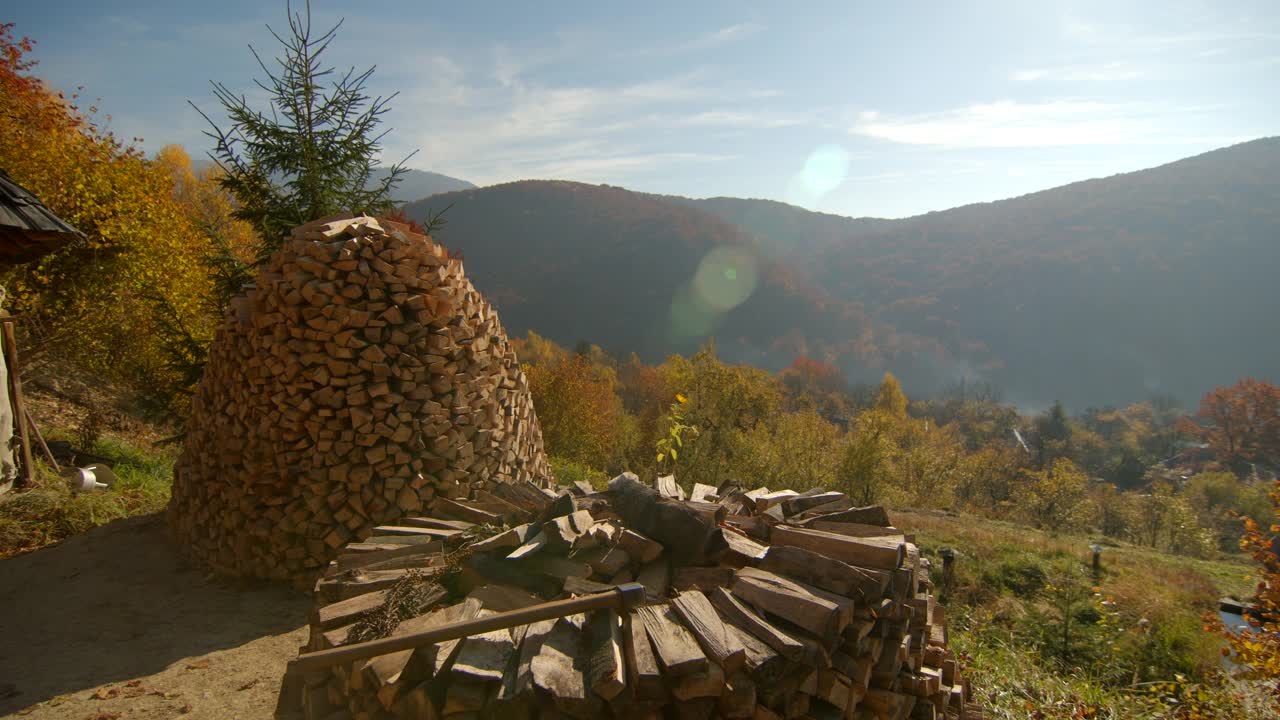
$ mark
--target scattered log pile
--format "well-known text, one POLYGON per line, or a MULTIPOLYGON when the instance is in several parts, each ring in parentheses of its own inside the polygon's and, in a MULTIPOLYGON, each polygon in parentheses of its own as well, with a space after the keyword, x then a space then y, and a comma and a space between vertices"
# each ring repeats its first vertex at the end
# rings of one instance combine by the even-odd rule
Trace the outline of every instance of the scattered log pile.
POLYGON ((437 518, 407 518, 399 528, 379 528, 380 537, 345 547, 316 585, 309 643, 301 649, 299 662, 318 651, 357 647, 375 624, 390 638, 572 596, 593 594, 633 580, 644 586, 645 602, 635 610, 598 610, 346 662, 284 682, 277 720, 363 720, 377 718, 680 718, 829 719, 980 718, 956 659, 947 647, 946 617, 931 592, 928 566, 910 536, 893 527, 881 507, 856 508, 843 493, 694 486, 691 499, 668 477, 649 487, 628 473, 615 478, 604 493, 577 486, 560 492, 513 484, 507 497, 518 509, 503 527, 476 532, 473 501, 459 500, 437 518), (406 588, 413 588, 418 602, 405 607, 406 588))
POLYGON ((464 276, 461 261, 449 257, 445 249, 402 223, 368 217, 321 220, 298 228, 232 305, 215 341, 194 402, 183 451, 177 464, 169 515, 173 533, 195 559, 230 574, 292 580, 307 588, 339 549, 408 514, 435 513, 452 498, 521 479, 545 485, 550 474, 525 378, 496 314, 464 276))

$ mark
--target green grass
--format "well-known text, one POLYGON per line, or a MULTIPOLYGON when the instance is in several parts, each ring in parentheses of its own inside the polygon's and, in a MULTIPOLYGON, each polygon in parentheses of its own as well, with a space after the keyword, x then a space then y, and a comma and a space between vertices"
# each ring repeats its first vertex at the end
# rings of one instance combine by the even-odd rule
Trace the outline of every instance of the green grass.
POLYGON ((1248 596, 1250 564, 1243 555, 1198 560, 1126 544, 1109 544, 1102 550, 1102 573, 1094 579, 1089 568, 1095 538, 1083 535, 1053 535, 1013 523, 939 513, 900 511, 891 514, 897 526, 914 534, 924 556, 931 558, 934 579, 949 615, 953 647, 966 655, 978 698, 994 718, 1096 718, 1248 718, 1239 709, 1261 701, 1248 686, 1229 683, 1220 673, 1222 639, 1203 630, 1201 613, 1216 610, 1218 598, 1227 595, 1248 596), (1044 644, 1046 622, 1058 627, 1069 616, 1084 641, 1073 656, 1061 657, 1044 644), (1080 586, 1091 599, 1065 611, 1054 602, 1062 596, 1054 587, 1080 586), (941 550, 945 546, 958 551, 951 587, 942 589, 941 550))
POLYGON ((118 482, 108 491, 79 494, 72 492, 68 483, 44 463, 38 461, 35 481, 31 487, 14 491, 0 499, 0 558, 43 547, 116 519, 163 510, 168 502, 177 450, 173 448, 149 448, 109 434, 98 441, 92 453, 112 459, 118 482))

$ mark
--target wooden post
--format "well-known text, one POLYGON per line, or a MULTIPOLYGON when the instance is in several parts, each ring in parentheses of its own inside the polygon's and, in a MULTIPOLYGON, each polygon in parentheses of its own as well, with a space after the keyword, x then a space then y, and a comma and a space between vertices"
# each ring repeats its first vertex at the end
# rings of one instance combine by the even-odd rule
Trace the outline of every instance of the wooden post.
POLYGON ((17 354, 15 337, 13 327, 14 317, 0 318, 0 332, 2 336, 4 357, 7 366, 11 393, 11 405, 16 431, 19 436, 22 450, 22 468, 19 474, 20 486, 29 484, 33 478, 33 469, 30 440, 27 431, 25 404, 23 399, 20 376, 20 367, 17 354))

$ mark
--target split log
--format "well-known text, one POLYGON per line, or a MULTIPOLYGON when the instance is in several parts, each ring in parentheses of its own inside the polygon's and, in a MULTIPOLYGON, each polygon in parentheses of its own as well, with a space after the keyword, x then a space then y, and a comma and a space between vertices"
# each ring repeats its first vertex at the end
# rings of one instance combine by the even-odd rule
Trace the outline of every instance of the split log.
POLYGON ((679 502, 664 498, 655 491, 645 486, 633 474, 625 473, 614 478, 609 485, 615 511, 629 526, 661 543, 677 561, 697 564, 712 558, 724 549, 725 542, 716 525, 717 519, 710 519, 679 502))

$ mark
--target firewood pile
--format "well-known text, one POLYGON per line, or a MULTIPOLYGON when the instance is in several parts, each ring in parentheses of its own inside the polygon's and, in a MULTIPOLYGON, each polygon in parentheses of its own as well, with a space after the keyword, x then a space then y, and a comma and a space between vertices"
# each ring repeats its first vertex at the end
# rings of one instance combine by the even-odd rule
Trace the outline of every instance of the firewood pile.
POLYGON ((173 533, 194 558, 224 573, 294 581, 307 589, 338 549, 407 514, 436 512, 436 504, 515 480, 549 483, 550 473, 524 375, 495 312, 464 276, 461 260, 450 258, 445 248, 398 222, 368 217, 320 220, 297 228, 232 305, 214 343, 193 406, 184 448, 176 467, 169 516, 173 533))
POLYGON ((526 484, 501 485, 502 510, 491 499, 455 501, 432 517, 411 517, 344 548, 316 584, 309 641, 296 662, 354 650, 366 641, 413 634, 514 609, 532 613, 549 601, 604 592, 621 583, 642 583, 645 601, 635 608, 594 610, 342 662, 327 660, 301 678, 286 676, 276 716, 280 720, 408 718, 712 718, 981 718, 947 642, 946 617, 932 594, 928 568, 911 536, 893 527, 882 507, 856 508, 843 493, 694 486, 689 495, 668 476, 649 486, 623 473, 601 493, 584 484, 558 492, 526 484))

